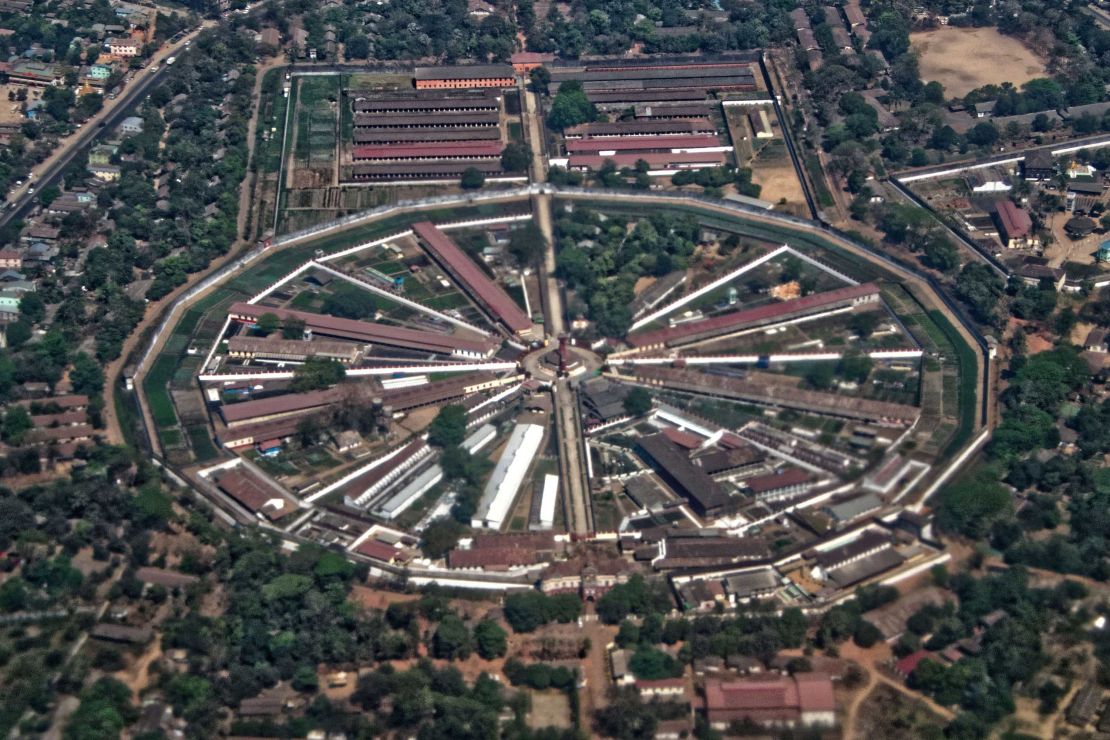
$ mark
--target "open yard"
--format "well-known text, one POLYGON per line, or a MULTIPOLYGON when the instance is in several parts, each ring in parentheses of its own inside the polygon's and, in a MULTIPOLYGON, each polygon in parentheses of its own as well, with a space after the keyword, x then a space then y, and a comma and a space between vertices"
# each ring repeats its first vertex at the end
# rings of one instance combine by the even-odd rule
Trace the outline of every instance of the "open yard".
POLYGON ((569 704, 565 693, 553 689, 542 691, 531 691, 531 710, 526 717, 529 727, 536 729, 547 727, 571 728, 569 704))
POLYGON ((1004 35, 992 28, 961 28, 947 26, 928 31, 911 34, 911 45, 920 53, 920 76, 926 82, 936 80, 943 85, 948 96, 962 96, 983 85, 1010 82, 1018 86, 1034 78, 1045 75, 1044 61, 1018 40, 1004 35))

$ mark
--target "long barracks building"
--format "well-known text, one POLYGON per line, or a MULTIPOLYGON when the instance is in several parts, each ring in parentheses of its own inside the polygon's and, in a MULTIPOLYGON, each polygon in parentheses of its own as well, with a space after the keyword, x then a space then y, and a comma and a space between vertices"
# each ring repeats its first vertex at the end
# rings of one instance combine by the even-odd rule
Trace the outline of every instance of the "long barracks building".
POLYGON ((435 261, 461 284, 470 296, 495 318, 517 335, 524 334, 532 328, 532 322, 520 307, 472 260, 446 235, 430 222, 419 222, 412 225, 415 234, 426 247, 435 261))
POLYGON ((425 331, 285 309, 272 308, 241 302, 232 305, 229 310, 229 318, 253 326, 263 314, 272 314, 281 319, 298 319, 304 322, 306 328, 315 334, 366 343, 472 359, 483 359, 491 356, 498 349, 498 343, 489 339, 466 339, 452 335, 425 331))
POLYGON ((751 328, 757 328, 835 310, 866 304, 876 303, 880 300, 879 289, 873 282, 828 291, 796 299, 733 312, 664 329, 633 333, 625 340, 632 346, 641 350, 652 350, 667 347, 676 347, 725 335, 733 332, 751 328))
POLYGON ((417 67, 414 72, 414 84, 417 89, 459 89, 504 88, 512 87, 515 83, 515 71, 511 65, 503 64, 490 64, 486 65, 433 66, 417 67))

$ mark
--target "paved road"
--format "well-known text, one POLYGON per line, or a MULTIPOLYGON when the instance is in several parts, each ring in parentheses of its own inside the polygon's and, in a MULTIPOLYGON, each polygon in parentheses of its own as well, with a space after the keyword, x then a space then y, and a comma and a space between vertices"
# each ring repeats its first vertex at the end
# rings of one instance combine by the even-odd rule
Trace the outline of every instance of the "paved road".
MULTIPOLYGON (((568 531, 581 534, 593 531, 594 527, 587 472, 583 455, 588 453, 583 440, 576 395, 567 379, 560 379, 554 385, 556 413, 556 432, 558 436, 560 468, 568 531)), ((557 338, 566 333, 565 316, 560 287, 555 277, 556 261, 550 194, 542 193, 533 197, 534 220, 547 241, 543 262, 539 274, 545 296, 545 328, 550 336, 557 338)), ((533 157, 531 176, 533 182, 545 182, 547 170, 543 129, 537 97, 532 91, 522 90, 524 100, 523 113, 533 157)))

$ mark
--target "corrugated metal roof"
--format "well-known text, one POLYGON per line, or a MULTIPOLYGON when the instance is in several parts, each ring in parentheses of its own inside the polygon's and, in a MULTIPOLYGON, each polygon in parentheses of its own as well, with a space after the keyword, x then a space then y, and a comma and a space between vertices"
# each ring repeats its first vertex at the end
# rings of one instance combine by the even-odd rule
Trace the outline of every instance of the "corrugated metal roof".
POLYGON ((459 142, 434 142, 415 144, 400 144, 373 146, 357 146, 353 148, 353 160, 421 159, 473 157, 495 158, 500 156, 503 147, 500 141, 461 141, 459 142))
POLYGON ((468 291, 488 307, 491 312, 514 332, 522 332, 531 328, 532 322, 511 298, 449 238, 431 222, 419 222, 413 225, 413 230, 438 260, 445 265, 464 285, 468 291))
POLYGON ((681 343, 674 340, 684 339, 690 341, 745 326, 756 326, 769 321, 796 314, 817 311, 842 302, 853 300, 879 292, 877 286, 873 282, 860 285, 836 289, 791 300, 728 313, 708 319, 684 323, 679 326, 650 331, 633 333, 625 339, 633 348, 661 344, 681 343))
POLYGON ((619 139, 589 139, 566 141, 566 149, 568 153, 595 153, 607 151, 640 151, 707 148, 722 146, 717 136, 695 135, 676 135, 674 136, 653 136, 619 139))

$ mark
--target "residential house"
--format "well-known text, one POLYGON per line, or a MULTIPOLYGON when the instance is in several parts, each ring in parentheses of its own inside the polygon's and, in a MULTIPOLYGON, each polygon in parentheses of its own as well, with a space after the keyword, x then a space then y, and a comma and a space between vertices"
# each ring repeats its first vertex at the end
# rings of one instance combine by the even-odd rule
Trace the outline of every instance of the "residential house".
POLYGON ((117 128, 122 135, 132 135, 143 133, 144 124, 143 119, 138 116, 129 116, 122 121, 117 128))

